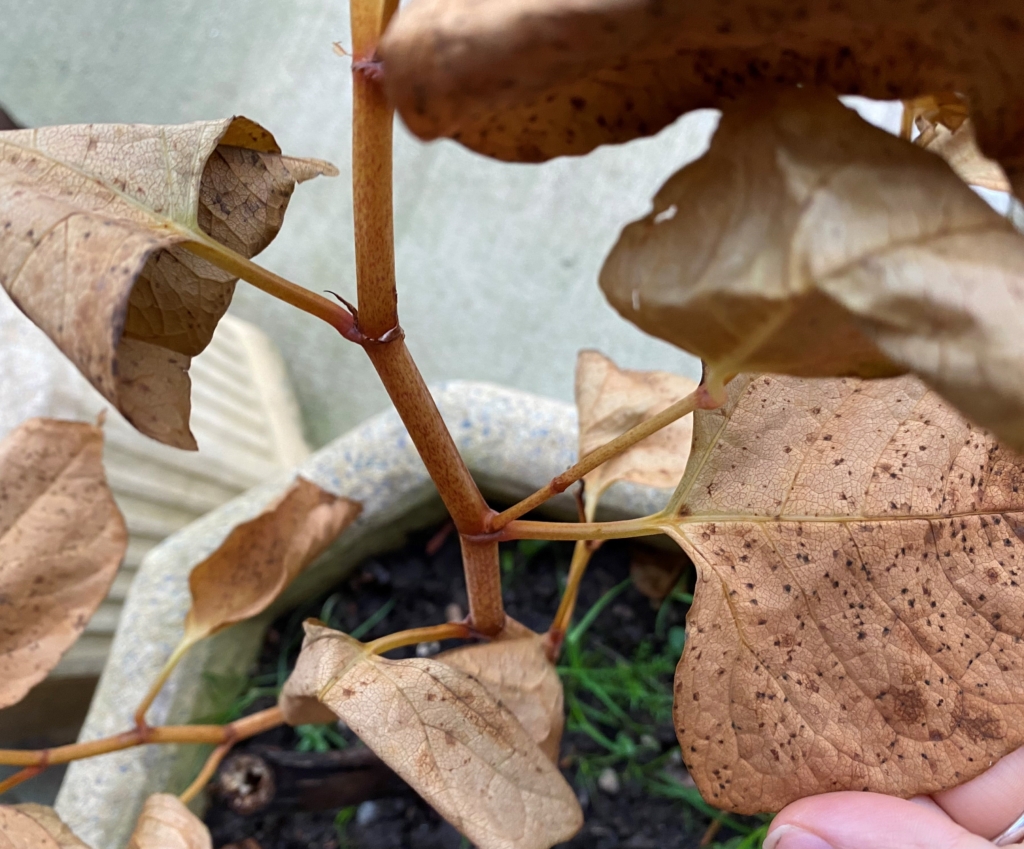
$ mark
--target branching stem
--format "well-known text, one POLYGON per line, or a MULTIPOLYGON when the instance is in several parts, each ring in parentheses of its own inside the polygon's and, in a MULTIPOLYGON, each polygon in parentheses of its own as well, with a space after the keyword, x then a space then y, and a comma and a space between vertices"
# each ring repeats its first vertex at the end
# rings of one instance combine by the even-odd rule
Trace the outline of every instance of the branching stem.
POLYGON ((218 746, 212 751, 198 775, 185 791, 179 797, 181 802, 187 805, 194 800, 214 775, 218 767, 234 745, 234 741, 229 741, 218 746))
POLYGON ((556 661, 573 616, 581 582, 593 554, 602 543, 588 540, 578 540, 575 545, 565 588, 558 609, 546 636, 546 648, 551 663, 556 661))
POLYGON ((200 239, 194 232, 182 229, 182 235, 189 239, 182 246, 196 255, 208 260, 219 268, 239 277, 254 286, 278 299, 327 322, 349 341, 360 342, 353 316, 341 305, 282 277, 262 267, 243 256, 210 238, 200 239))
POLYGON ((148 744, 171 743, 197 743, 219 745, 241 741, 282 724, 284 719, 279 707, 274 707, 242 718, 226 725, 194 725, 149 727, 143 726, 106 738, 41 750, 0 750, 0 764, 43 769, 52 765, 61 764, 148 744))
POLYGON ((719 406, 703 385, 661 412, 632 428, 588 454, 566 471, 552 479, 548 484, 523 500, 495 516, 490 525, 491 531, 497 531, 566 489, 599 466, 651 435, 697 409, 712 409, 719 406))
MULTIPOLYGON (((492 514, 466 466, 404 342, 399 321, 395 272, 392 184, 393 111, 381 86, 381 69, 375 55, 376 46, 398 4, 397 0, 352 0, 351 9, 353 92, 352 173, 358 319, 356 330, 369 357, 409 433, 461 536, 485 533, 492 514)), ((493 636, 505 625, 496 542, 483 541, 474 544, 465 565, 473 628, 493 636)))
POLYGON ((449 639, 467 639, 475 635, 474 630, 464 622, 450 622, 439 625, 413 629, 397 632, 378 639, 366 644, 367 650, 372 654, 379 655, 395 649, 426 642, 439 641, 449 639))
POLYGON ((511 522, 502 531, 492 536, 501 541, 523 539, 536 539, 556 541, 563 540, 604 540, 656 535, 666 532, 666 521, 664 516, 660 513, 642 518, 618 521, 585 523, 572 523, 518 520, 511 522))

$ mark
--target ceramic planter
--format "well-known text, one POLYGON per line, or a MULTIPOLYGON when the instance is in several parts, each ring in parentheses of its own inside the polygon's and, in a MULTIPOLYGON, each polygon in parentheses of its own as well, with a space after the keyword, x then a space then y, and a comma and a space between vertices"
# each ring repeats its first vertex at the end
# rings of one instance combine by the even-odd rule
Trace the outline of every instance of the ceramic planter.
MULTIPOLYGON (((219 708, 205 683, 211 676, 244 673, 256 657, 266 626, 281 610, 325 591, 368 555, 400 547, 409 531, 426 526, 444 517, 441 503, 398 416, 392 411, 378 415, 308 458, 294 470, 239 496, 166 539, 145 556, 125 602, 123 615, 80 739, 91 739, 129 729, 133 711, 178 641, 189 602, 187 578, 192 567, 216 548, 232 527, 260 512, 298 473, 335 492, 361 501, 364 512, 327 554, 306 571, 274 608, 255 620, 234 627, 194 648, 172 677, 149 714, 153 724, 186 723, 219 708)), ((471 471, 492 503, 510 503, 539 487, 575 461, 577 436, 576 413, 572 405, 486 384, 454 381, 436 388, 434 396, 471 471)), ((149 746, 132 749, 71 765, 58 798, 57 811, 87 844, 108 849, 123 848, 147 794, 186 785, 204 754, 198 747, 149 746)), ((665 504, 667 492, 620 484, 610 490, 602 501, 608 518, 645 515, 665 504)), ((565 517, 576 513, 571 497, 564 495, 550 503, 551 510, 565 517)))

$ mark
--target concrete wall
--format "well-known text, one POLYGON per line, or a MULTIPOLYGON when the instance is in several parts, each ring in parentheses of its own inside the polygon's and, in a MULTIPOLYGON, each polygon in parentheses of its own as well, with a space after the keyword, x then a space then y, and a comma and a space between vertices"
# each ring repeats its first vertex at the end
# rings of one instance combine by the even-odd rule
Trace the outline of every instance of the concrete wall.
MULTIPOLYGON (((711 112, 687 117, 653 139, 598 151, 586 158, 523 167, 492 162, 448 142, 423 145, 399 129, 396 142, 396 240, 402 319, 411 347, 428 381, 455 378, 487 380, 571 400, 575 351, 596 346, 623 365, 698 373, 696 361, 622 322, 606 304, 596 285, 597 273, 621 226, 646 211, 652 193, 675 169, 701 153, 717 119, 711 112)), ((282 234, 259 261, 314 290, 332 289, 355 300, 349 183, 350 82, 348 61, 332 53, 331 41, 348 42, 347 3, 339 0, 41 0, 20 4, 7 0, 0 29, 0 100, 21 122, 31 125, 89 122, 174 123, 243 113, 271 129, 286 152, 330 159, 344 176, 299 187, 282 234)), ((361 351, 337 338, 330 329, 241 284, 232 310, 266 330, 283 351, 303 408, 309 441, 317 447, 385 406, 387 401, 361 351)))

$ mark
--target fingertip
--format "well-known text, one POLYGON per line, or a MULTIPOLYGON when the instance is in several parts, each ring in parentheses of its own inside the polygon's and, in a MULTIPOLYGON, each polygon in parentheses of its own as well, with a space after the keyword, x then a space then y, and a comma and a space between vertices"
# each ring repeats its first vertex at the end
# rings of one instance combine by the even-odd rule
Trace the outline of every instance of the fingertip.
POLYGON ((774 820, 765 843, 765 849, 898 849, 992 849, 988 841, 969 833, 953 821, 933 803, 909 801, 879 794, 855 792, 839 792, 801 799, 784 809, 774 820))
POLYGON ((952 819, 971 831, 990 838, 1000 833, 1024 812, 1024 747, 1005 756, 981 775, 957 787, 934 794, 935 801, 952 819))

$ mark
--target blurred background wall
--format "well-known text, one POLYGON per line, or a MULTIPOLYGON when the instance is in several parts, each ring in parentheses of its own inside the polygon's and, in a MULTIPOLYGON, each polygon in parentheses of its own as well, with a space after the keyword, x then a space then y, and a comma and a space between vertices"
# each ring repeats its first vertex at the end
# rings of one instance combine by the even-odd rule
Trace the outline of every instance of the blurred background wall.
MULTIPOLYGON (((401 313, 409 344, 428 381, 456 378, 482 379, 571 400, 575 352, 582 347, 598 347, 624 367, 669 369, 698 376, 696 361, 624 323, 605 302, 595 282, 602 262, 623 224, 644 213, 654 192, 673 171, 702 152, 718 118, 712 112, 689 115, 652 139, 538 166, 507 165, 487 160, 448 141, 424 145, 398 127, 395 149, 396 244, 401 313)), ((244 113, 272 130, 286 153, 330 159, 341 168, 342 177, 310 183, 296 190, 282 234, 258 261, 291 279, 314 290, 332 289, 355 300, 350 184, 350 63, 332 52, 331 42, 349 43, 347 2, 340 0, 36 0, 31 3, 7 3, 0 33, 0 102, 25 126, 91 122, 177 123, 244 113)), ((361 350, 337 338, 331 329, 241 283, 231 311, 263 328, 281 349, 301 405, 308 442, 316 448, 388 404, 361 350)))

